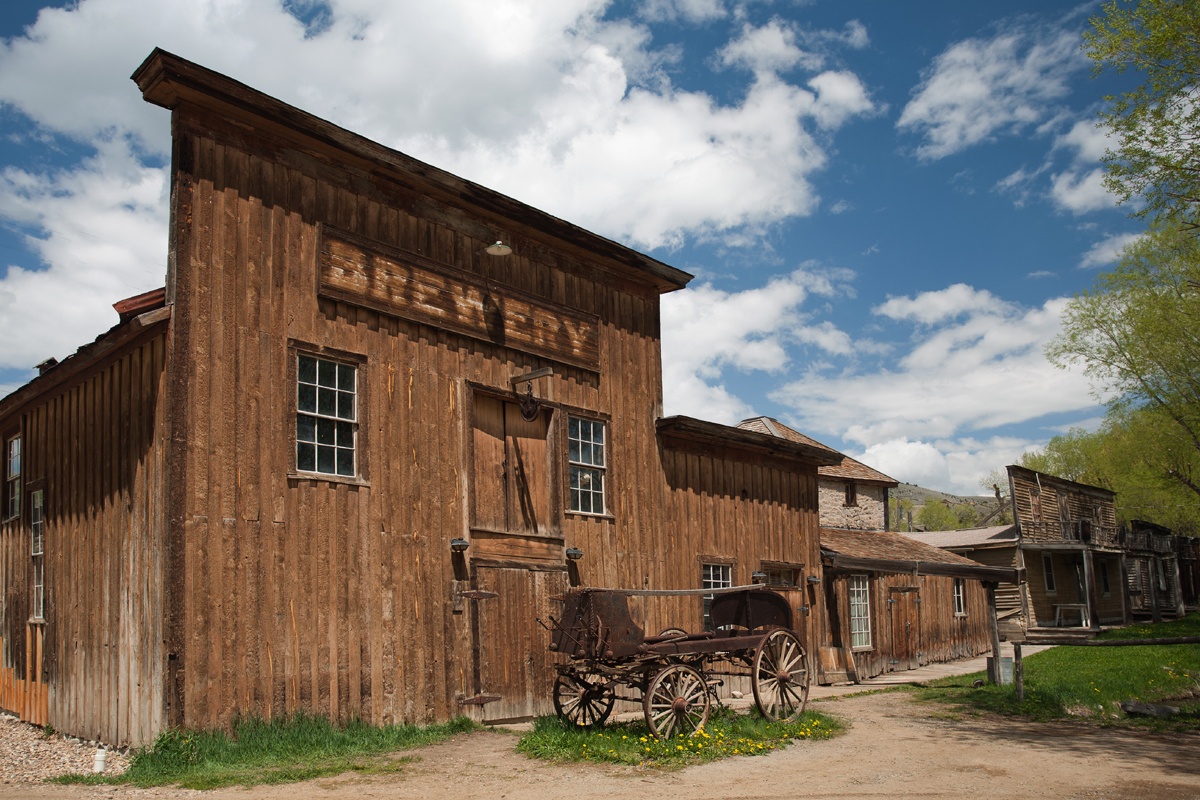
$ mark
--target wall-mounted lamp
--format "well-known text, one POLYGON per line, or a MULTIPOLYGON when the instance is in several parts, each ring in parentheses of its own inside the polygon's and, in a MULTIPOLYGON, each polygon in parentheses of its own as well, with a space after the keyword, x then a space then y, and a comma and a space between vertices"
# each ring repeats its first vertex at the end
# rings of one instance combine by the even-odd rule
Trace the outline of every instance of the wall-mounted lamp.
POLYGON ((809 576, 807 579, 807 583, 812 585, 821 584, 821 578, 817 576, 809 576))
POLYGON ((507 256, 512 254, 512 247, 499 240, 496 241, 496 242, 486 247, 485 252, 493 256, 507 256))
POLYGON ((532 381, 538 378, 551 376, 553 372, 552 368, 546 367, 512 378, 510 382, 514 391, 518 396, 520 412, 523 419, 530 422, 536 419, 540 412, 540 400, 533 394, 532 381), (524 396, 520 396, 515 387, 523 382, 527 384, 524 396))
POLYGON ((584 553, 581 549, 573 547, 566 549, 565 554, 568 559, 572 561, 578 561, 583 557, 584 553))
POLYGON ((756 571, 751 574, 752 583, 756 584, 760 584, 765 583, 766 579, 766 573, 760 571, 756 571))
POLYGON ((453 553, 459 554, 464 552, 469 548, 470 544, 468 541, 461 538, 453 538, 450 543, 450 547, 453 553))

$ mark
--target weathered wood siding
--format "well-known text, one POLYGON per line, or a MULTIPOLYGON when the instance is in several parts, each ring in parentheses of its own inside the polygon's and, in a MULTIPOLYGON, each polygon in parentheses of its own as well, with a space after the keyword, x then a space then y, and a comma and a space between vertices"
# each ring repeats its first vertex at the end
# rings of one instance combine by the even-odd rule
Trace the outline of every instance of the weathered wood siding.
POLYGON ((49 688, 47 724, 66 732, 115 744, 146 743, 161 729, 164 720, 163 581, 165 514, 163 500, 166 442, 164 419, 165 336, 161 327, 115 352, 76 379, 19 411, 23 443, 24 498, 19 522, 5 525, 0 549, 4 574, 3 665, 21 675, 40 671, 35 655, 24 648, 38 636, 27 637, 26 624, 30 617, 30 573, 29 494, 43 491, 45 528, 45 613, 43 659, 40 669, 49 688))
POLYGON ((1113 492, 1047 476, 1020 467, 1010 466, 1009 471, 1013 502, 1023 542, 1027 544, 1089 543, 1095 546, 1119 547, 1113 492))
MULTIPOLYGON (((753 573, 775 565, 795 569, 798 586, 791 593, 794 627, 804 637, 806 649, 813 653, 820 638, 825 609, 821 594, 810 591, 805 578, 820 575, 816 466, 788 465, 761 460, 757 462, 713 456, 676 442, 663 447, 662 458, 668 488, 665 507, 667 533, 654 549, 652 563, 640 582, 653 588, 700 589, 703 563, 730 564, 733 585, 750 585, 753 573)), ((664 605, 663 615, 650 617, 645 627, 652 634, 670 625, 690 630, 702 630, 702 608, 700 598, 693 597, 664 605)))
MULTIPOLYGON (((342 719, 421 722, 477 708, 459 701, 494 690, 477 671, 474 647, 498 634, 525 659, 546 659, 546 637, 534 622, 546 593, 539 578, 529 587, 506 575, 502 598, 454 602, 451 538, 473 540, 466 557, 476 587, 484 568, 566 571, 561 551, 572 545, 585 551, 581 567, 592 584, 635 585, 662 577, 663 526, 657 509, 663 493, 653 422, 661 411, 658 293, 654 287, 616 278, 588 260, 587 255, 507 220, 506 237, 529 242, 505 259, 484 254, 498 224, 370 170, 196 114, 183 107, 174 111, 173 275, 169 293, 175 304, 171 410, 176 441, 188 443, 172 461, 172 534, 180 544, 170 568, 174 723, 197 727, 224 724, 242 710, 272 715, 303 709, 342 719), (601 516, 568 515, 534 539, 472 538, 474 398, 512 395, 510 378, 546 366, 555 372, 533 385, 547 405, 550 431, 562 431, 568 411, 608 420, 608 514, 601 516), (297 350, 352 360, 359 368, 359 476, 351 481, 294 475, 294 361, 297 350), (513 299, 531 326, 511 343, 511 318, 496 328, 483 310, 451 325, 443 315, 447 294, 435 291, 439 275, 465 289, 475 309, 484 296, 513 299), (350 284, 323 273, 335 238, 390 274, 356 300, 350 284), (396 309, 394 295, 407 291, 423 300, 425 310, 396 309), (416 289, 395 277, 411 266, 421 286, 416 289), (562 335, 547 333, 558 308, 562 335)), ((525 710, 544 710, 549 697, 539 688, 525 710)), ((547 471, 565 470, 561 452, 551 452, 547 471)))
POLYGON ((825 668, 832 673, 847 670, 861 680, 889 672, 910 669, 930 663, 941 663, 977 655, 990 649, 990 639, 986 592, 980 581, 963 580, 965 614, 956 616, 953 595, 954 579, 950 577, 877 573, 859 573, 868 575, 869 609, 872 635, 870 648, 850 650, 850 611, 848 578, 851 573, 827 570, 825 574, 829 603, 836 606, 832 618, 836 624, 830 629, 830 648, 824 651, 825 668))

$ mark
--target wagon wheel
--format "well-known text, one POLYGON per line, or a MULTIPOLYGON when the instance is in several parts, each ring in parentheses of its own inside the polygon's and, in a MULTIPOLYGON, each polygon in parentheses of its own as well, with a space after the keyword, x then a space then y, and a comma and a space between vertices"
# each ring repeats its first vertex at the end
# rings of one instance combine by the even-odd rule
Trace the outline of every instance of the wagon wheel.
POLYGON ((661 631, 656 638, 662 639, 666 639, 680 637, 685 637, 689 634, 684 630, 677 627, 670 627, 661 631))
POLYGON ((612 710, 615 702, 615 691, 607 685, 603 678, 589 673, 580 674, 560 674, 554 683, 552 697, 555 710, 558 717, 580 727, 602 726, 612 710))
POLYGON ((751 676, 753 693, 757 707, 764 717, 772 721, 789 721, 796 718, 803 712, 809 693, 810 674, 807 666, 805 652, 797 636, 787 629, 777 629, 768 634, 754 655, 751 676))
POLYGON ((692 667, 682 664, 672 664, 659 671, 651 681, 643 697, 644 713, 650 732, 659 739, 668 739, 677 733, 689 734, 702 728, 708 719, 710 708, 710 699, 707 684, 701 673, 692 667))

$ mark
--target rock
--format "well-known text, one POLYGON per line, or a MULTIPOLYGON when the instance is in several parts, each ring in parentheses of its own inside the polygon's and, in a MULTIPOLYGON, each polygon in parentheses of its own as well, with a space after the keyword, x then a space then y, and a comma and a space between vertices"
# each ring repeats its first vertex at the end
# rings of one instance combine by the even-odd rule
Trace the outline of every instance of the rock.
POLYGON ((1157 704, 1145 703, 1138 701, 1127 701, 1119 704, 1126 715, 1138 717, 1167 718, 1180 714, 1179 707, 1157 704))

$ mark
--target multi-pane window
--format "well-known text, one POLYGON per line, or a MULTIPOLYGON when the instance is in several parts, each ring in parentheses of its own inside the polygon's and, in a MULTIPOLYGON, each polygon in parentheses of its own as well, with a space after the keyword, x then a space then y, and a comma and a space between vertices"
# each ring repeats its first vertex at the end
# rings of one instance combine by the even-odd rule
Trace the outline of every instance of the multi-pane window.
POLYGON ((32 617, 41 620, 44 616, 44 517, 43 513, 44 503, 42 490, 31 491, 29 512, 33 577, 32 584, 32 617))
POLYGON ((605 424, 600 421, 568 417, 568 458, 570 474, 569 481, 570 488, 569 511, 596 514, 606 514, 605 497, 605 485, 606 465, 605 424))
POLYGON ((955 578, 953 587, 954 614, 957 616, 966 616, 965 599, 965 583, 964 579, 955 578))
POLYGON ((4 519, 12 519, 20 516, 21 483, 21 440, 18 435, 7 440, 6 445, 6 475, 4 519))
POLYGON ((849 589, 850 613, 851 643, 853 649, 868 649, 872 647, 870 615, 869 588, 868 575, 850 575, 848 583, 849 589))
POLYGON ((1056 593, 1056 587, 1054 574, 1053 559, 1051 555, 1047 553, 1043 555, 1044 586, 1047 593, 1056 593))
POLYGON ((300 353, 298 357, 297 384, 296 456, 296 471, 351 477, 356 475, 357 403, 357 368, 352 365, 300 353))
MULTIPOLYGON (((708 590, 728 588, 732 586, 732 566, 728 564, 702 564, 702 589, 708 590)), ((711 630, 712 626, 710 610, 714 594, 704 594, 703 599, 703 626, 705 630, 711 630)))

